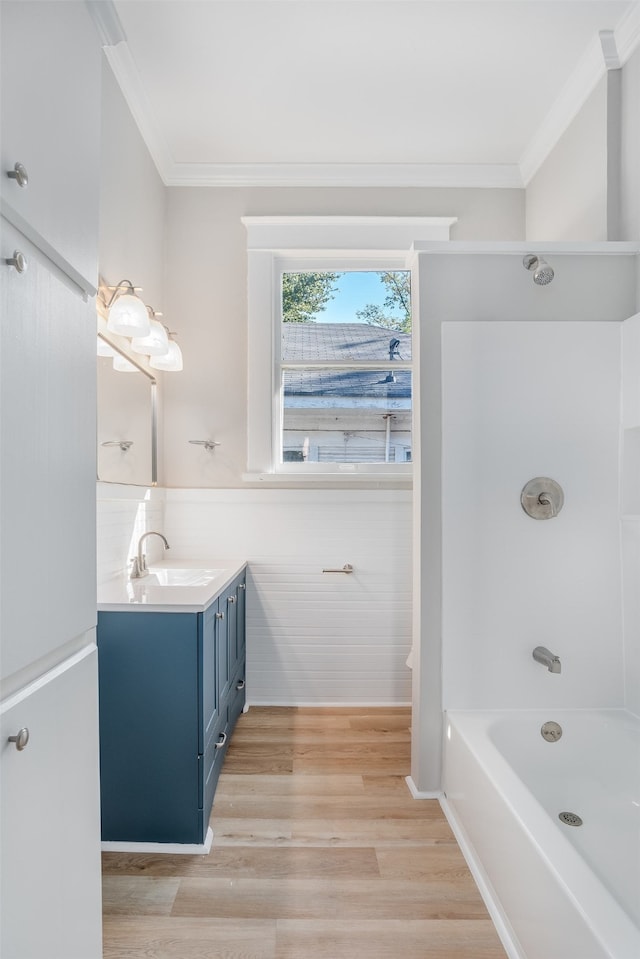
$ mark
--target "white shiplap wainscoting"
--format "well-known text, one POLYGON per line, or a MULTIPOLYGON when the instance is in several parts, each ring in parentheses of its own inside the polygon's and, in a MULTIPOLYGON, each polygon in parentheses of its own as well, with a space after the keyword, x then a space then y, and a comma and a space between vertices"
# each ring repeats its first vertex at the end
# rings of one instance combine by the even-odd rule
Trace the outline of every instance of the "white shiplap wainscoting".
POLYGON ((396 490, 166 490, 164 530, 172 546, 171 559, 247 558, 249 565, 247 597, 247 697, 249 704, 290 705, 410 704, 412 675, 405 662, 411 646, 411 492, 396 490), (326 567, 340 568, 347 562, 355 567, 352 574, 321 572, 326 567))
MULTIPOLYGON (((105 583, 128 568, 130 560, 135 554, 140 536, 148 530, 163 531, 164 491, 155 488, 98 482, 97 487, 97 584, 105 583)), ((146 541, 150 560, 162 559, 162 546, 160 541, 153 539, 146 541), (157 556, 152 550, 158 550, 157 556)))

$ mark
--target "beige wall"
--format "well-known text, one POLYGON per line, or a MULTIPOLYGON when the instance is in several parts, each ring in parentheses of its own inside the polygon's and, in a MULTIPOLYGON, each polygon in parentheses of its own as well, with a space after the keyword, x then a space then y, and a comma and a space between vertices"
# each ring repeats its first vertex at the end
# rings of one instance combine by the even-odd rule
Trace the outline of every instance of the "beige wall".
POLYGON ((167 247, 167 307, 184 353, 185 374, 165 378, 165 415, 166 485, 174 487, 242 487, 242 474, 246 468, 247 368, 247 313, 246 236, 240 217, 247 215, 451 215, 459 217, 451 239, 515 240, 524 238, 524 190, 388 189, 303 189, 299 188, 245 189, 174 188, 168 190, 167 247), (222 443, 213 454, 187 442, 191 439, 214 439, 222 443))
POLYGON ((103 67, 102 157, 100 211, 100 272, 109 283, 116 283, 124 277, 144 288, 144 301, 157 310, 162 310, 163 294, 163 271, 165 228, 166 190, 126 104, 119 87, 108 64, 104 60, 103 67))
POLYGON ((607 239, 607 152, 606 147, 607 89, 605 77, 599 84, 528 185, 526 192, 526 238, 535 241, 557 241, 572 240, 599 241, 607 239))
POLYGON ((526 192, 526 239, 543 241, 582 240, 640 240, 640 48, 622 68, 618 79, 617 71, 604 77, 528 185, 526 192), (607 229, 607 199, 613 202, 614 216, 607 229), (613 115, 607 116, 607 88, 609 80, 613 115), (607 179, 613 188, 619 190, 619 197, 607 197, 607 179), (620 115, 618 119, 616 105, 619 89, 620 115), (610 140, 619 136, 619 144, 610 140))

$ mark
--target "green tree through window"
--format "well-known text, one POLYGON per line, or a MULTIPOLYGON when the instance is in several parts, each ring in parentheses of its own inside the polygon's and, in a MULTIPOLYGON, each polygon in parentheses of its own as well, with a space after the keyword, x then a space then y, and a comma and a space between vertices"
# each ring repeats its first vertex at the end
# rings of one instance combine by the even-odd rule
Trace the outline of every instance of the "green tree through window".
POLYGON ((282 278, 282 318, 284 323, 303 323, 312 322, 318 313, 324 310, 327 304, 335 295, 336 284, 341 274, 330 272, 301 272, 297 273, 283 273, 282 278))

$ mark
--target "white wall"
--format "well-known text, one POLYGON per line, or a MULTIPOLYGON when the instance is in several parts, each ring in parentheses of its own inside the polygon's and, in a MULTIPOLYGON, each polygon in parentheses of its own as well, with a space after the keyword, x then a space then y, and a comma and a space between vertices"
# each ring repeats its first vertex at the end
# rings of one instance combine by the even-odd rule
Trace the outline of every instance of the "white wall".
POLYGON ((445 708, 519 708, 545 705, 571 707, 620 706, 623 702, 623 656, 621 626, 621 579, 618 517, 620 372, 620 326, 614 323, 484 323, 445 324, 443 331, 443 699, 445 708), (553 477, 564 488, 565 504, 557 518, 535 522, 520 507, 520 493, 527 480, 537 476, 553 477), (562 658, 562 675, 553 675, 532 659, 532 649, 543 644, 562 658))
MULTIPOLYGON (((104 483, 97 483, 97 573, 98 591, 100 585, 130 569, 130 561, 136 554, 138 540, 143 533, 150 530, 164 531, 164 494, 160 489, 104 483)), ((154 537, 146 541, 145 548, 150 563, 164 559, 162 543, 154 537)))
POLYGON ((610 71, 600 82, 528 185, 526 191, 526 235, 529 240, 551 241, 572 240, 640 240, 640 76, 640 49, 637 49, 619 71, 610 71))
POLYGON ((640 716, 640 584, 640 313, 622 323, 622 427, 623 458, 622 463, 622 517, 621 521, 623 588, 623 615, 625 662, 625 701, 628 709, 640 716))
POLYGON ((451 235, 463 239, 518 239, 524 236, 524 191, 512 190, 233 189, 170 188, 167 231, 167 306, 180 335, 185 361, 185 373, 165 378, 166 413, 165 417, 166 485, 173 487, 242 487, 246 463, 247 378, 247 309, 246 234, 240 218, 245 215, 289 214, 418 215, 452 215, 460 218, 451 235), (187 440, 214 438, 222 444, 212 456, 187 440))
POLYGON ((526 193, 526 239, 545 241, 577 240, 598 241, 607 239, 607 78, 604 77, 527 186, 526 193))
POLYGON ((171 545, 171 559, 237 557, 249 561, 247 597, 247 696, 250 703, 293 705, 316 704, 405 704, 411 701, 411 674, 405 663, 411 644, 411 493, 398 491, 238 490, 231 491, 167 490, 165 508, 165 531, 171 545), (347 562, 355 568, 353 574, 323 573, 323 568, 340 568, 347 562))
POLYGON ((640 47, 622 69, 621 107, 622 111, 621 166, 622 201, 621 210, 621 232, 620 239, 629 240, 640 240, 640 47))
MULTIPOLYGON (((99 271, 106 283, 114 285, 125 278, 143 289, 141 295, 145 303, 157 311, 166 313, 165 300, 164 260, 166 221, 166 190, 137 128, 108 63, 103 58, 102 127, 102 157, 100 193, 99 271)), ((121 422, 119 416, 103 416, 104 411, 121 409, 123 394, 133 389, 131 378, 138 378, 144 385, 140 387, 142 402, 129 404, 128 438, 137 444, 120 463, 109 452, 99 460, 100 479, 139 483, 152 482, 149 468, 144 476, 142 470, 142 439, 150 435, 149 411, 150 395, 148 381, 140 374, 116 373, 99 379, 99 433, 105 438, 112 438, 113 427, 121 422)), ((158 472, 161 482, 163 457, 161 430, 159 437, 158 472)), ((173 328, 171 315, 162 320, 173 328)), ((147 463, 150 453, 145 444, 144 458, 147 463)), ((160 383, 163 377, 161 373, 156 377, 160 383)))

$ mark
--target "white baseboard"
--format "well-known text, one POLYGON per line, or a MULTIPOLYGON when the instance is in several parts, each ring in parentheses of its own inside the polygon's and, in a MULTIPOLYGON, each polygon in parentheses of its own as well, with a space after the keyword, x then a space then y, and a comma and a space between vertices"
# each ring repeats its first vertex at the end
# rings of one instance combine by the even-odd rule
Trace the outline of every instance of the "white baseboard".
POLYGON ((418 790, 411 776, 406 776, 405 780, 413 798, 418 800, 427 799, 434 799, 439 800, 441 796, 440 791, 422 791, 418 790))
POLYGON ((102 852, 113 852, 134 853, 153 854, 158 853, 169 854, 208 855, 211 849, 213 838, 213 830, 209 827, 203 844, 191 844, 143 842, 106 841, 101 843, 102 852))
POLYGON ((507 955, 509 959, 527 959, 514 937, 513 931, 500 902, 480 860, 463 827, 459 821, 454 810, 443 793, 439 796, 440 805, 462 852, 491 918, 507 955))

